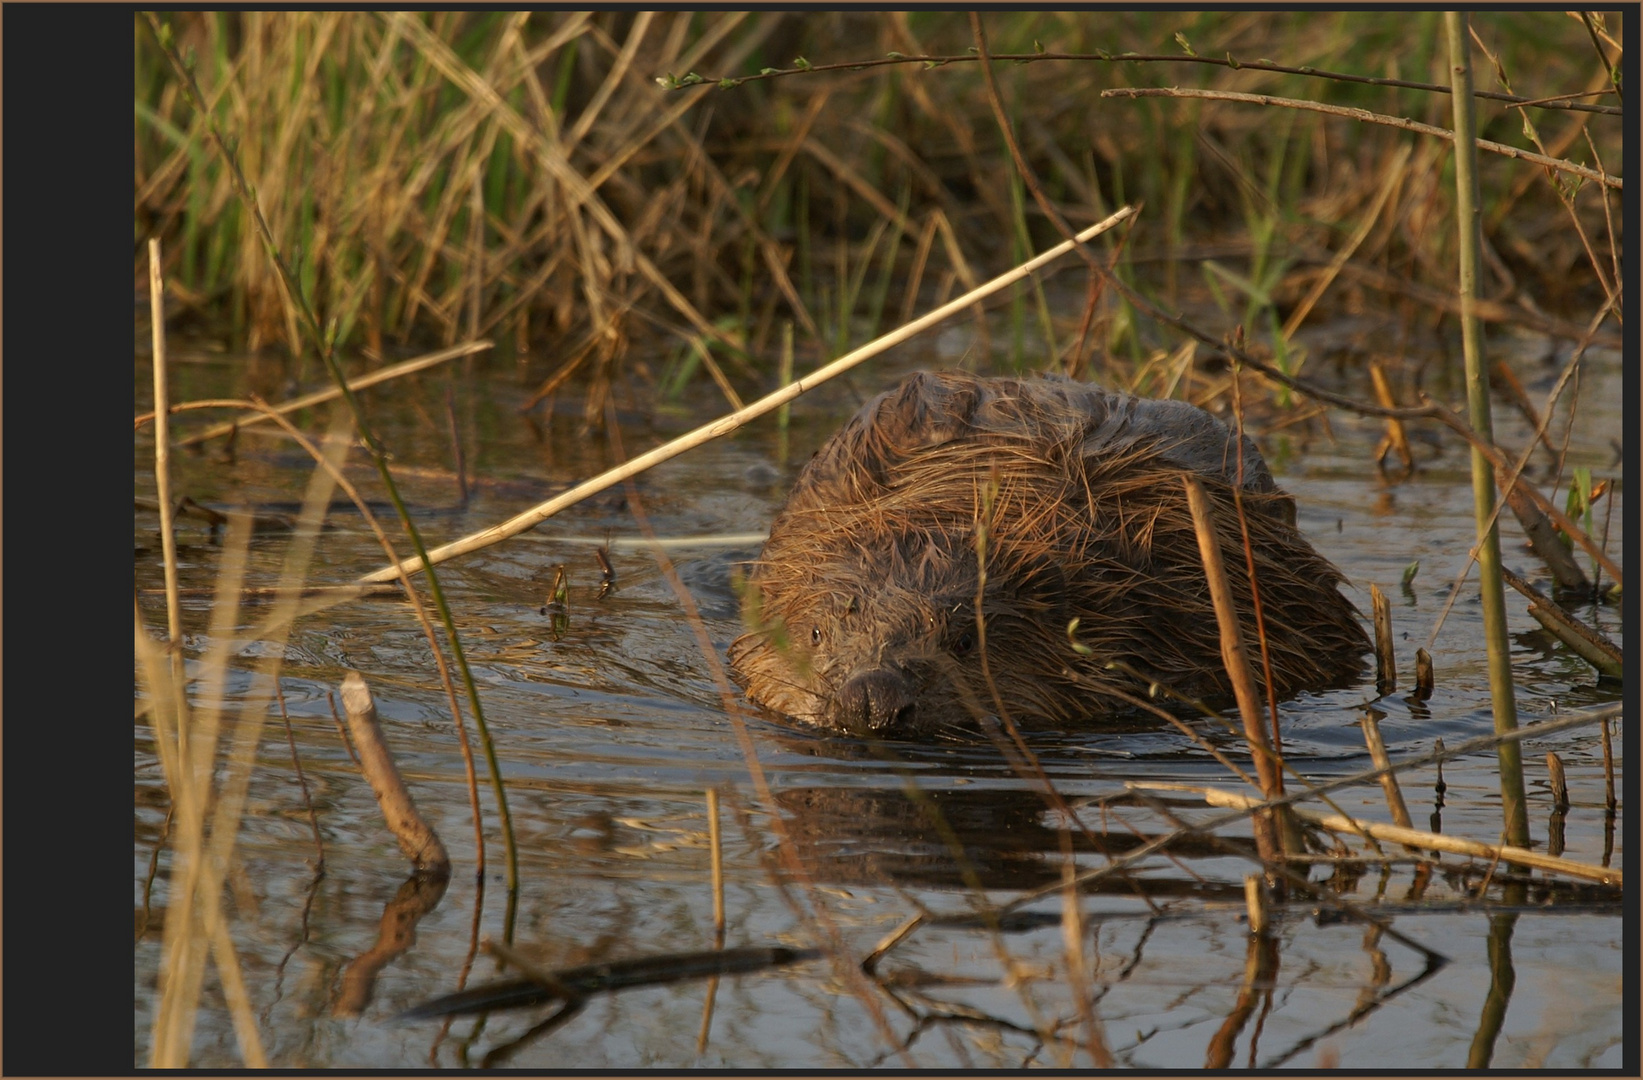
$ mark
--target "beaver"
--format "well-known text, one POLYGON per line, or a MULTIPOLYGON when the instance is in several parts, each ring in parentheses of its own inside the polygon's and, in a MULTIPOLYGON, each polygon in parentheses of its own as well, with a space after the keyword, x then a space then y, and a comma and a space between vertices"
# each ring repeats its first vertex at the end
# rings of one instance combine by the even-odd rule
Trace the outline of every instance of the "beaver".
POLYGON ((1296 529, 1293 499, 1279 489, 1257 448, 1207 412, 1182 401, 1145 399, 1060 377, 985 377, 953 371, 919 373, 869 402, 804 465, 749 573, 742 603, 749 630, 733 642, 728 653, 735 677, 753 701, 790 718, 851 735, 914 738, 971 730, 987 715, 1068 725, 1128 710, 1155 682, 1185 697, 1226 700, 1232 691, 1221 658, 1217 622, 1183 485, 1183 473, 1195 474, 1211 499, 1221 551, 1258 681, 1263 677, 1234 489, 1241 483, 1274 687, 1280 696, 1343 683, 1361 672, 1368 643, 1357 608, 1337 590, 1344 577, 1296 529))

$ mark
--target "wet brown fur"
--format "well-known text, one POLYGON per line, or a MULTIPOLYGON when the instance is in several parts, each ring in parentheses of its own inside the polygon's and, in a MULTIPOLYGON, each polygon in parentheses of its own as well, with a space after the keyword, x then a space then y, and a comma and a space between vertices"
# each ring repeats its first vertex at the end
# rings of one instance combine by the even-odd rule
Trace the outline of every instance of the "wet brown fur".
MULTIPOLYGON (((1231 694, 1221 660, 1217 625, 1180 476, 1190 467, 1208 492, 1245 636, 1261 678, 1244 551, 1232 492, 1238 465, 1229 432, 1206 413, 1181 404, 1140 401, 1063 379, 984 379, 963 373, 920 374, 867 405, 804 468, 750 574, 746 609, 756 628, 731 645, 731 666, 751 699, 790 717, 832 729, 913 737, 971 726, 979 711, 1068 724, 1125 709, 1116 693, 1145 694, 1150 680, 1189 696, 1220 698, 1231 694), (978 525, 986 525, 985 678, 976 617, 978 525), (1130 427, 1102 423, 1128 408, 1144 418, 1130 427), (1073 649, 1066 627, 1075 617, 1085 654, 1073 649)), ((1360 673, 1367 640, 1354 607, 1336 590, 1342 576, 1294 529, 1292 500, 1277 489, 1253 445, 1245 441, 1243 502, 1256 564, 1274 681, 1280 696, 1339 682, 1360 673)))

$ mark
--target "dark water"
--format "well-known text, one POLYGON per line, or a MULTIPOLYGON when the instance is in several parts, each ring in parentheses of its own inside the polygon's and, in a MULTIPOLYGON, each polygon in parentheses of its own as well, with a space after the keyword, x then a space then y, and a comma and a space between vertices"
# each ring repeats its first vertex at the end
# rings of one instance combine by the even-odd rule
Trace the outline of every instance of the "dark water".
MULTIPOLYGON (((863 746, 753 719, 748 730, 775 804, 762 802, 695 636, 616 487, 518 538, 440 567, 503 766, 520 854, 515 942, 552 968, 713 947, 706 791, 721 795, 728 945, 814 946, 823 924, 858 958, 921 906, 947 914, 971 909, 975 886, 998 903, 1062 879, 1058 819, 988 744, 863 746), (809 886, 776 873, 776 813, 807 871, 809 886), (560 564, 569 576, 566 626, 542 613, 560 564), (600 600, 595 545, 610 536, 617 590, 600 600)), ((300 622, 285 646, 280 683, 325 846, 324 877, 278 718, 265 730, 224 903, 270 1064, 290 1068, 472 1066, 542 1021, 546 1011, 439 1022, 389 1023, 395 1012, 456 988, 476 937, 503 937, 507 904, 492 799, 482 777, 488 860, 481 898, 463 763, 426 642, 402 599, 347 603, 300 622), (407 869, 335 731, 327 698, 351 667, 365 674, 416 800, 450 847, 456 870, 441 903, 418 924, 415 944, 382 969, 360 1018, 335 1016, 353 960, 371 947, 407 869)), ((1105 1043, 1119 1066, 1196 1069, 1225 1045, 1228 1066, 1465 1067, 1490 993, 1490 931, 1505 935, 1502 903, 1517 903, 1507 951, 1516 981, 1489 1059, 1495 1067, 1612 1068, 1622 1063, 1624 946, 1619 906, 1600 891, 1538 881, 1513 897, 1486 881, 1487 865, 1453 857, 1428 879, 1404 861, 1333 879, 1348 898, 1387 914, 1386 932, 1294 903, 1278 917, 1274 990, 1236 1024, 1249 950, 1242 918, 1247 830, 1228 829, 1229 846, 1189 845, 1085 893, 1083 957, 1105 1043)), ((971 926, 926 926, 883 959, 894 989, 859 992, 825 959, 721 981, 705 1048, 697 1050, 708 984, 693 981, 596 997, 554 1031, 512 1049, 506 1064, 530 1067, 958 1068, 1086 1065, 1084 1019, 1069 984, 1060 897, 1048 896, 997 933, 971 926)), ((1335 412, 1331 435, 1297 424, 1260 440, 1308 535, 1353 580, 1352 597, 1367 613, 1370 581, 1389 592, 1404 692, 1417 645, 1431 649, 1438 691, 1423 705, 1396 693, 1376 705, 1394 759, 1490 732, 1491 722, 1474 573, 1428 646, 1473 533, 1467 455, 1458 440, 1417 437, 1418 475, 1389 489, 1368 464, 1380 427, 1335 412)), ((571 394, 546 423, 516 413, 544 372, 491 360, 458 365, 367 397, 430 546, 500 521, 611 463, 601 437, 581 434, 571 394), (448 386, 471 468, 485 479, 459 508, 443 411, 448 386)), ((797 465, 858 403, 910 368, 955 361, 936 352, 857 372, 798 403, 785 462, 770 419, 641 476, 637 494, 701 611, 717 657, 738 631, 732 567, 753 553, 797 465)), ((1177 730, 1134 725, 1034 736, 1033 749, 1082 822, 1118 850, 1170 828, 1153 810, 1101 804, 1133 779, 1238 785, 1177 730)), ((171 853, 159 840, 167 802, 150 728, 135 723, 135 1064, 148 1062, 171 853)), ((1601 745, 1596 725, 1524 744, 1532 836, 1544 844, 1551 808, 1544 754, 1562 755, 1574 803, 1563 826, 1568 859, 1625 865, 1623 838, 1605 830, 1601 745)), ((244 433, 231 463, 216 449, 178 457, 176 490, 205 505, 300 502, 309 465, 286 440, 244 433)), ((1620 691, 1544 635, 1508 593, 1519 716, 1524 723, 1619 700, 1620 691)), ((1306 776, 1323 780, 1369 767, 1357 718, 1375 688, 1364 684, 1283 704, 1285 755, 1306 776)), ((1493 842, 1501 825, 1492 751, 1445 765, 1441 809, 1431 768, 1405 774, 1405 796, 1416 825, 1493 842)), ((1621 367, 1613 354, 1591 356, 1582 380, 1568 463, 1619 478, 1621 367)), ((172 383, 176 399, 280 388, 277 364, 181 349, 172 383)), ((310 581, 341 584, 384 563, 357 513, 333 513, 310 581)), ((703 396, 686 405, 620 412, 630 455, 723 410, 703 396)), ((191 1064, 224 1069, 240 1062, 221 988, 208 974, 191 1064)), ((183 586, 210 588, 222 553, 219 541, 197 520, 180 527, 183 586)), ((136 516, 138 588, 162 584, 155 514, 136 516)), ((184 599, 191 671, 208 649, 209 599, 184 599)), ((272 585, 285 547, 277 535, 252 543, 252 580, 272 585)), ((1378 787, 1338 792, 1345 813, 1388 820, 1378 787)), ((1511 520, 1504 521, 1506 564, 1543 579, 1511 520)), ((151 432, 136 438, 136 495, 153 498, 151 432)), ((264 644, 237 652, 228 694, 243 697, 264 644)), ((1526 441, 1521 418, 1497 404, 1497 435, 1510 446, 1526 441)), ((1621 641, 1619 609, 1587 604, 1578 612, 1621 641)), ((1608 550, 1622 552, 1624 484, 1615 483, 1608 550)), ((1224 727, 1199 720, 1200 733, 1244 761, 1224 727)), ((1103 865, 1095 845, 1081 838, 1071 856, 1081 868, 1103 865)), ((348 472, 371 498, 381 495, 357 453, 348 472)), ((1181 799, 1172 812, 1201 821, 1217 812, 1181 799)), ((164 626, 164 600, 144 597, 148 626, 164 626)), ((468 982, 494 977, 495 963, 481 955, 468 982)), ((135 375, 140 408, 150 382, 144 358, 135 375)))

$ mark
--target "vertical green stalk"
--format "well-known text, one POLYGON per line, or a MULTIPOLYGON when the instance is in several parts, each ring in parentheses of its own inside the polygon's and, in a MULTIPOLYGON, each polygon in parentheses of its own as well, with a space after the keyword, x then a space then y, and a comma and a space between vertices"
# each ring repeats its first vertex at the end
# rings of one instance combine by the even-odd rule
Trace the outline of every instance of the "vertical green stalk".
MULTIPOLYGON (((1476 114, 1466 14, 1445 11, 1452 85, 1463 345, 1470 425, 1487 440, 1493 437, 1481 324, 1475 311, 1481 247, 1481 217, 1477 171, 1476 114)), ((1479 538, 1478 564, 1495 731, 1501 735, 1517 728, 1509 652, 1498 532, 1494 525, 1494 482, 1491 464, 1474 445, 1471 456, 1476 521, 1479 538)), ((1528 834, 1520 749, 1516 740, 1499 744, 1498 752, 1507 844, 1528 847, 1528 834)))

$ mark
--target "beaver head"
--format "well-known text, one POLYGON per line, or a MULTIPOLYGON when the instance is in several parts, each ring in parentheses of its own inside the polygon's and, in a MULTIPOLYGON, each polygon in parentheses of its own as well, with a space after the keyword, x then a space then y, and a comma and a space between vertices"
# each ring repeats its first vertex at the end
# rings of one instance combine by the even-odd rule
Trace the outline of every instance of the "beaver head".
POLYGON ((992 553, 986 586, 982 589, 975 530, 919 529, 877 536, 837 519, 828 527, 806 531, 811 557, 780 565, 767 557, 755 566, 754 586, 761 590, 748 606, 762 610, 764 629, 738 640, 732 651, 733 666, 756 699, 787 716, 847 733, 910 736, 972 726, 979 717, 998 713, 995 691, 1021 709, 1045 696, 1038 679, 1018 675, 1060 661, 1047 653, 1059 653, 1044 628, 1067 626, 1067 584, 1059 562, 1020 549, 992 553), (830 543, 827 532, 849 530, 851 543, 830 543))

